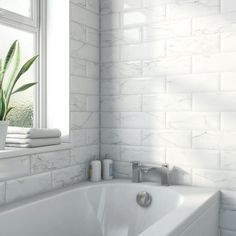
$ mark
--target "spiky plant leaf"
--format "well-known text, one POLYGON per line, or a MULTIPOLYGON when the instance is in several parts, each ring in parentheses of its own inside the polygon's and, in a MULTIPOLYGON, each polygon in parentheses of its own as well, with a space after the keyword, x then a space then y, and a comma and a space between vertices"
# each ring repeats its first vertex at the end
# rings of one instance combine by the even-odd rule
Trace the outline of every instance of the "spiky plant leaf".
POLYGON ((13 92, 11 93, 13 94, 24 91, 28 89, 36 84, 37 84, 37 82, 33 82, 31 83, 25 84, 20 87, 13 92))

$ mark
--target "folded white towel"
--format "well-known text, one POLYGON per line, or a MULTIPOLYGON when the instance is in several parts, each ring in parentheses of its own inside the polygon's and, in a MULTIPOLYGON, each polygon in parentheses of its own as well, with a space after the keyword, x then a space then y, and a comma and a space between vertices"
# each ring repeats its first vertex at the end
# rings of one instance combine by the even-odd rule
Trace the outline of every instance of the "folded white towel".
POLYGON ((53 145, 57 145, 61 143, 61 138, 48 138, 42 139, 44 138, 36 139, 23 139, 11 138, 7 138, 6 141, 6 146, 11 147, 37 147, 53 145))
POLYGON ((38 138, 53 138, 60 137, 61 135, 61 131, 58 129, 34 128, 30 128, 14 127, 10 127, 12 126, 8 127, 8 131, 7 137, 12 138, 27 138, 31 139, 38 138))

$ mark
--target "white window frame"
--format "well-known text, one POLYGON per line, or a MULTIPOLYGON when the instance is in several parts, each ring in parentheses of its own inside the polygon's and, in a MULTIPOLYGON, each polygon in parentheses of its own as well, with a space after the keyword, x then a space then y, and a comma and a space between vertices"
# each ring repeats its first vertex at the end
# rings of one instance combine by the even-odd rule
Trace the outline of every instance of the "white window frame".
POLYGON ((46 127, 46 0, 32 0, 32 16, 31 18, 23 16, 13 12, 0 8, 0 23, 25 31, 33 33, 36 35, 35 53, 40 55, 39 59, 36 64, 36 81, 38 83, 35 89, 34 108, 34 119, 33 123, 34 127, 42 128, 46 127))

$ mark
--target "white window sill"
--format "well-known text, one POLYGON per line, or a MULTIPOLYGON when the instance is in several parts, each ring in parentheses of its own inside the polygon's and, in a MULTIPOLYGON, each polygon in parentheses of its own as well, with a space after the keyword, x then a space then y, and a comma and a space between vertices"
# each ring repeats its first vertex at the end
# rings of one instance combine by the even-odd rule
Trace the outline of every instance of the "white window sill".
POLYGON ((30 148, 5 148, 4 150, 0 150, 0 159, 15 157, 29 155, 41 153, 47 152, 58 151, 62 150, 71 149, 72 145, 69 143, 63 143, 59 145, 54 145, 42 147, 30 148))

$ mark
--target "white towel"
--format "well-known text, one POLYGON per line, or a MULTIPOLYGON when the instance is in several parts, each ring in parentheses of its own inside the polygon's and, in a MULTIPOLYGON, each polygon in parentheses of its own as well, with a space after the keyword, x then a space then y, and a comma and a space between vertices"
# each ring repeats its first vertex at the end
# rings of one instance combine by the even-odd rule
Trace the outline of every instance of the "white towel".
POLYGON ((12 127, 11 127, 12 126, 8 127, 8 131, 7 137, 10 138, 16 138, 23 139, 28 138, 26 139, 49 138, 53 138, 60 137, 61 135, 61 131, 58 129, 33 128, 12 127))
POLYGON ((11 138, 7 138, 6 141, 6 146, 11 147, 37 147, 53 145, 57 145, 61 143, 61 139, 59 138, 48 138, 42 139, 44 138, 36 139, 23 139, 11 138))

